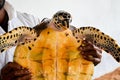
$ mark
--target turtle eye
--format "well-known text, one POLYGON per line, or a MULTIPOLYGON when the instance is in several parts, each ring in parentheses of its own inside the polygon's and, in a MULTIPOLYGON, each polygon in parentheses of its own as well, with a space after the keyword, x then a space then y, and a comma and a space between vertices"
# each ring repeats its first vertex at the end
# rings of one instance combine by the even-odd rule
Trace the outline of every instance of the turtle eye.
POLYGON ((69 25, 72 20, 70 13, 63 11, 58 11, 53 17, 54 22, 57 29, 67 30, 65 29, 69 28, 69 25))

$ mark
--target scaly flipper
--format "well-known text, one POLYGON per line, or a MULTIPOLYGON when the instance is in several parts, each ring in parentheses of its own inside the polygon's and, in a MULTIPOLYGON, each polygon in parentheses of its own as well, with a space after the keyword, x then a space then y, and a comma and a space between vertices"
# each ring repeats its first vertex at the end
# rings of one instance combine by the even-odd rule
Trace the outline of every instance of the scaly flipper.
POLYGON ((28 42, 35 39, 37 37, 38 37, 42 30, 46 29, 48 24, 49 24, 50 20, 51 19, 43 19, 42 23, 41 21, 40 24, 37 25, 32 28, 24 26, 19 27, 14 29, 11 31, 9 31, 9 32, 2 35, 0 35, 0 51, 1 53, 11 47, 24 43, 28 42))
POLYGON ((73 37, 74 35, 76 39, 79 40, 84 38, 89 41, 91 42, 98 47, 104 50, 108 53, 110 53, 119 63, 120 59, 120 48, 114 39, 100 31, 100 30, 93 27, 80 27, 82 28, 74 29, 73 32, 73 37))
POLYGON ((29 27, 21 26, 23 27, 20 27, 16 28, 11 31, 9 31, 9 32, 2 35, 0 35, 0 51, 1 53, 7 49, 13 46, 16 46, 17 45, 25 42, 33 39, 37 36, 37 33, 34 31, 36 30, 29 27))

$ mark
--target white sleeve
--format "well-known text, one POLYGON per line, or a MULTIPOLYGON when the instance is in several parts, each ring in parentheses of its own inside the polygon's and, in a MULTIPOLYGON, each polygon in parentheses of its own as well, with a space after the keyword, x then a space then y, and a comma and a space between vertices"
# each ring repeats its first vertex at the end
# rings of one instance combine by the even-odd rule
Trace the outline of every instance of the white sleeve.
MULTIPOLYGON (((33 27, 38 24, 40 23, 40 21, 38 17, 25 13, 23 13, 17 12, 17 17, 13 18, 10 22, 9 20, 10 24, 9 22, 9 28, 12 29, 16 27, 23 26, 33 27)), ((13 60, 14 53, 15 47, 11 48, 4 52, 0 54, 0 72, 2 68, 2 67, 9 62, 12 62, 13 60)))
POLYGON ((17 16, 20 21, 21 21, 24 26, 33 27, 38 24, 40 23, 40 19, 36 16, 34 16, 30 14, 26 13, 22 13, 18 12, 17 16))

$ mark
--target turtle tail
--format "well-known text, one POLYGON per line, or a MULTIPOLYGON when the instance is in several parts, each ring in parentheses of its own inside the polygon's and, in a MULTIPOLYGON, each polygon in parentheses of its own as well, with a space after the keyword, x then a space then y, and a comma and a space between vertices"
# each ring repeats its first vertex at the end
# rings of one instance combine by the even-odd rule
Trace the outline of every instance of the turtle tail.
POLYGON ((119 63, 120 61, 120 47, 119 46, 114 39, 100 31, 100 30, 93 27, 80 27, 80 28, 73 30, 73 36, 75 36, 75 38, 79 40, 79 39, 83 39, 84 38, 92 43, 96 46, 102 49, 108 53, 110 53, 119 63))
POLYGON ((30 28, 31 27, 22 26, 17 28, 16 28, 11 31, 9 31, 9 32, 2 35, 0 35, 0 51, 1 53, 11 47, 14 46, 24 43, 27 41, 29 41, 33 39, 37 36, 37 34, 34 29, 30 28))

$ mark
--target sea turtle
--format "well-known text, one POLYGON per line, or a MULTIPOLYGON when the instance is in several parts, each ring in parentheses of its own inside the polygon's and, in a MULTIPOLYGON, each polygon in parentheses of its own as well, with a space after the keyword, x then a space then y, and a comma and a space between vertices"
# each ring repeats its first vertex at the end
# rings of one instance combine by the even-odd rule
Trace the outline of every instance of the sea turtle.
POLYGON ((32 75, 32 80, 91 80, 94 70, 94 66, 92 62, 85 60, 78 49, 79 45, 84 46, 84 44, 82 44, 83 39, 85 39, 89 41, 98 47, 104 50, 109 53, 111 53, 114 58, 118 61, 120 61, 120 48, 115 41, 115 40, 110 37, 102 32, 100 30, 90 26, 86 27, 75 28, 74 26, 70 25, 71 20, 72 21, 70 13, 69 13, 65 11, 59 11, 53 15, 52 19, 48 19, 46 18, 41 21, 41 23, 32 28, 24 26, 16 28, 9 32, 2 35, 0 35, 0 51, 2 52, 11 47, 17 45, 17 47, 14 54, 14 61, 18 63, 24 67, 29 69, 31 71, 32 75))

